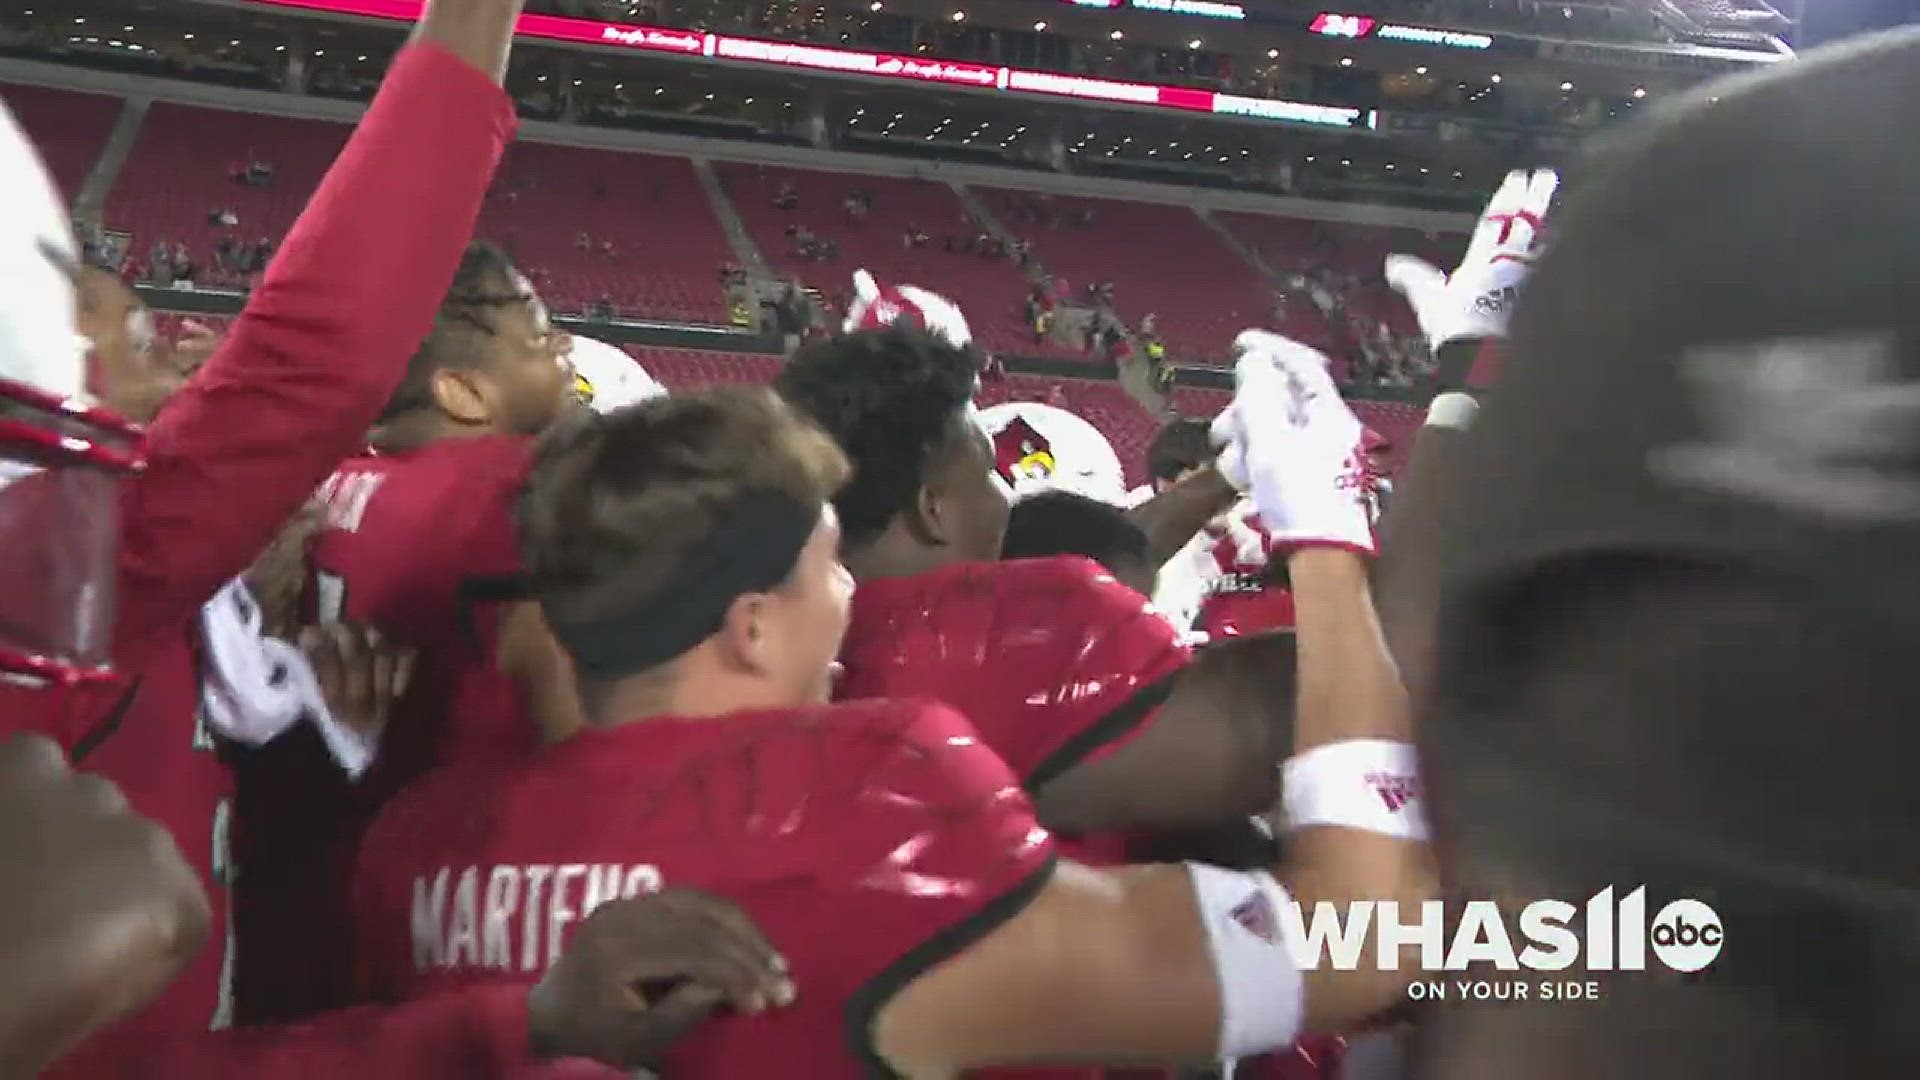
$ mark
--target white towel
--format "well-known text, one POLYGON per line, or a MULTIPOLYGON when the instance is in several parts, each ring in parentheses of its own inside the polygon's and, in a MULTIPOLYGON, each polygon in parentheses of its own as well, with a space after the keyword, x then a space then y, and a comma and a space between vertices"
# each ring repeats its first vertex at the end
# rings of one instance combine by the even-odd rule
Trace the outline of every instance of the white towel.
POLYGON ((331 714, 313 669, 298 646, 263 634, 260 608, 242 581, 231 581, 205 605, 202 615, 207 661, 202 680, 202 698, 207 724, 221 735, 248 746, 265 745, 304 718, 313 723, 336 762, 356 781, 365 771, 378 748, 380 731, 356 728, 337 721, 331 714))

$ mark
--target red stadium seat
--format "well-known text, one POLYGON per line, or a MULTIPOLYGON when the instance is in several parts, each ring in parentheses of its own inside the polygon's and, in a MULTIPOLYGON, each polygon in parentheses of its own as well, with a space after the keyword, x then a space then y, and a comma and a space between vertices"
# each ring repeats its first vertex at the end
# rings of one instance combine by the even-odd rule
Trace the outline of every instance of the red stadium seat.
POLYGON ((122 98, 20 84, 0 83, 0 95, 41 153, 57 185, 69 201, 77 197, 89 170, 101 153, 124 106, 122 98))
POLYGON ((773 268, 819 290, 830 300, 849 289, 853 270, 865 267, 884 283, 919 285, 950 298, 965 312, 977 341, 989 351, 1031 354, 1050 351, 1036 348, 1019 312, 1029 287, 1018 266, 1007 259, 946 253, 942 238, 966 232, 961 201, 949 185, 936 181, 800 170, 716 162, 714 167, 752 239, 773 268), (800 258, 786 230, 799 225, 839 246, 839 259, 825 262, 800 258), (854 191, 871 194, 871 211, 858 223, 850 222, 843 201, 854 191), (783 210, 772 205, 783 184, 790 182, 799 200, 795 209, 783 210), (917 227, 931 238, 924 249, 910 249, 903 240, 909 225, 917 227))

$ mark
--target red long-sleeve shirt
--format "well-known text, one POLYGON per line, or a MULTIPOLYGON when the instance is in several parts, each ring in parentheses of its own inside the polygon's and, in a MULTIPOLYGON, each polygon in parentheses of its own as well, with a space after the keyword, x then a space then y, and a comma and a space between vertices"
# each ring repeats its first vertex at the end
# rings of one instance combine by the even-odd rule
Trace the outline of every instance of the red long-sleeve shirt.
POLYGON ((526 1052, 525 1004, 511 996, 461 996, 397 1011, 355 1010, 291 1028, 221 1032, 230 1017, 231 940, 226 901, 231 780, 198 719, 197 613, 219 586, 242 571, 301 503, 362 441, 430 326, 475 224, 481 201, 514 124, 510 99, 483 74, 436 46, 417 43, 398 56, 382 90, 279 250, 260 287, 214 357, 169 403, 149 431, 148 469, 128 483, 123 496, 114 657, 138 687, 117 715, 87 718, 59 733, 79 767, 113 778, 139 811, 164 823, 201 874, 215 908, 213 941, 150 1007, 85 1044, 55 1071, 60 1076, 172 1075, 201 1077, 474 1076, 502 1071, 526 1052))

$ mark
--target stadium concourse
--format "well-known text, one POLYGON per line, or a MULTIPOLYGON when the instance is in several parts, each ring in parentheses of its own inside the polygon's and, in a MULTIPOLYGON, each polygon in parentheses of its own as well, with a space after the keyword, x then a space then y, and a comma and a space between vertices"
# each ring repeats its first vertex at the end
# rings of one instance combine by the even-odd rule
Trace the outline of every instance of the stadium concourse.
POLYGON ((0 24, 0 992, 0 1077, 803 1080, 965 1076, 1001 1080, 1730 1080, 1920 1076, 1913 993, 1912 605, 1920 241, 1909 193, 1920 159, 1920 28, 1793 53, 1794 21, 1758 0, 1593 0, 1551 11, 1384 3, 1367 15, 1185 0, 1019 7, 1014 0, 715 5, 594 0, 251 0, 159 11, 85 0, 0 24))

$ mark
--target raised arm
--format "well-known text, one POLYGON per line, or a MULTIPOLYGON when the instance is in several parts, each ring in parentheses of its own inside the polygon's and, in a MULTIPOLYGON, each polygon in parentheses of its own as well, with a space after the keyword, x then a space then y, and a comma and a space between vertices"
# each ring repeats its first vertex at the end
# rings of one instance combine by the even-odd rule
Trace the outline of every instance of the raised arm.
POLYGON ((1364 510, 1343 480, 1358 457, 1360 429, 1324 374, 1299 366, 1319 359, 1269 351, 1242 362, 1242 396, 1282 395, 1286 421, 1234 434, 1246 451, 1255 497, 1277 540, 1288 546, 1298 615, 1297 719, 1284 772, 1288 857, 1269 876, 1196 865, 1139 867, 1107 872, 1063 865, 1027 907, 964 952, 906 985, 879 1014, 871 1032, 878 1051, 907 1075, 943 1075, 980 1065, 1079 1061, 1104 1064, 1196 1062, 1288 1045, 1304 1031, 1340 1030, 1398 1002, 1408 967, 1399 972, 1326 970, 1306 963, 1287 929, 1289 914, 1322 901, 1425 900, 1433 891, 1417 780, 1410 774, 1410 707, 1373 613, 1365 555, 1372 545, 1364 510), (1376 796, 1370 785, 1382 775, 1405 772, 1390 801, 1376 796))
POLYGON ((223 582, 244 570, 287 518, 343 458, 356 450, 425 333, 475 224, 481 201, 513 126, 512 104, 498 85, 520 0, 432 0, 413 43, 398 55, 381 91, 281 246, 263 282, 214 356, 165 407, 150 429, 148 469, 129 484, 123 500, 121 569, 114 655, 123 667, 138 667, 140 651, 158 632, 181 625, 223 582))

